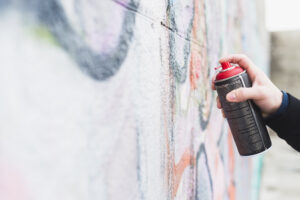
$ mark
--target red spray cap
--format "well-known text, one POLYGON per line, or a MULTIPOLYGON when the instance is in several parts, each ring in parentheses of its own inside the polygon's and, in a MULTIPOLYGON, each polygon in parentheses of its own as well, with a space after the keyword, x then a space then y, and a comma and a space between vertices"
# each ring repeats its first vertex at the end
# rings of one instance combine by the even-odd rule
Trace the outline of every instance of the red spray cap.
POLYGON ((244 70, 244 69, 237 65, 233 65, 232 67, 231 63, 227 62, 223 62, 222 61, 221 66, 220 66, 214 69, 217 69, 221 67, 222 67, 222 70, 217 74, 216 79, 217 80, 221 80, 226 79, 239 74, 243 72, 244 70))
POLYGON ((228 68, 232 67, 230 63, 228 62, 223 62, 222 61, 221 66, 223 70, 228 68))

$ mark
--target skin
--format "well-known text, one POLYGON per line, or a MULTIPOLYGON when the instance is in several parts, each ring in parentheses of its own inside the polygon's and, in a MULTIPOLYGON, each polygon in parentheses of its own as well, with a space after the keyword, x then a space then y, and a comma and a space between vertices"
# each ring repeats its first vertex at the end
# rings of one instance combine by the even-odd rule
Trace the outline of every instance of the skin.
MULTIPOLYGON (((230 102, 242 102, 250 99, 253 100, 256 105, 261 109, 263 117, 266 117, 273 113, 275 113, 282 103, 282 99, 283 95, 280 89, 277 88, 266 75, 263 71, 258 68, 246 55, 240 54, 234 54, 221 58, 218 63, 227 62, 238 64, 238 65, 246 70, 252 82, 252 87, 248 88, 239 88, 230 92, 226 96, 226 100, 230 102)), ((217 106, 220 110, 222 107, 218 96, 217 99, 217 106)), ((215 90, 214 82, 215 76, 212 81, 212 89, 215 90)), ((222 110, 223 115, 224 117, 224 112, 222 110)))

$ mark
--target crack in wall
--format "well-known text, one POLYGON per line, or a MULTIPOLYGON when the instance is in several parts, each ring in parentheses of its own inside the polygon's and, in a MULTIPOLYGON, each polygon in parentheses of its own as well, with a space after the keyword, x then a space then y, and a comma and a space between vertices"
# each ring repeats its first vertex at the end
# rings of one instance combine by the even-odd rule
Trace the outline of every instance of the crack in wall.
POLYGON ((150 21, 151 21, 151 23, 159 24, 163 27, 169 31, 173 32, 176 36, 183 40, 185 40, 191 42, 201 48, 206 48, 207 46, 201 44, 197 41, 189 38, 187 37, 185 37, 185 33, 179 31, 174 29, 169 26, 163 21, 159 19, 155 19, 154 17, 151 17, 141 12, 137 9, 129 4, 130 5, 127 5, 124 3, 118 0, 111 0, 114 2, 118 5, 132 12, 133 12, 138 15, 150 21))

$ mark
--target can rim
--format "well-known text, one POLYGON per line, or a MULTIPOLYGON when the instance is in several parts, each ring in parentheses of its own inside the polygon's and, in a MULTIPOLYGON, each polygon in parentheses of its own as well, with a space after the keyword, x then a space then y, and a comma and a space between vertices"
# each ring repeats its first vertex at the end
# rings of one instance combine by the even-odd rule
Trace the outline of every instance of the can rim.
POLYGON ((222 82, 230 79, 240 75, 247 72, 246 71, 245 69, 244 71, 231 77, 225 79, 217 80, 213 81, 216 83, 222 82))

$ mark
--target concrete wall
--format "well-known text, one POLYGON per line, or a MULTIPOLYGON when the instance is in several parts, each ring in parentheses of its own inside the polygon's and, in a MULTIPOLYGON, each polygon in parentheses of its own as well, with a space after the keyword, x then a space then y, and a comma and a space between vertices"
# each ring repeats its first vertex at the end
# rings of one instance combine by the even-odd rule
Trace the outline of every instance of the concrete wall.
POLYGON ((268 72, 268 38, 263 25, 263 1, 229 0, 225 1, 193 0, 164 1, 158 0, 51 0, 43 1, 35 0, 17 1, 0 0, 1 12, 0 31, 0 120, 0 199, 11 200, 46 199, 65 200, 106 199, 110 200, 139 199, 155 200, 166 199, 255 199, 258 191, 260 157, 243 158, 238 155, 227 125, 215 104, 216 93, 211 90, 211 80, 219 57, 227 53, 245 52, 260 66, 268 72))
POLYGON ((271 35, 272 46, 271 47, 271 78, 274 82, 279 88, 288 92, 299 98, 300 98, 299 82, 300 80, 300 69, 299 65, 300 61, 300 31, 283 31, 281 32, 273 32, 271 35))

